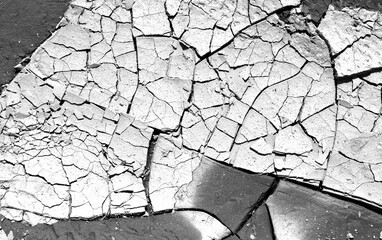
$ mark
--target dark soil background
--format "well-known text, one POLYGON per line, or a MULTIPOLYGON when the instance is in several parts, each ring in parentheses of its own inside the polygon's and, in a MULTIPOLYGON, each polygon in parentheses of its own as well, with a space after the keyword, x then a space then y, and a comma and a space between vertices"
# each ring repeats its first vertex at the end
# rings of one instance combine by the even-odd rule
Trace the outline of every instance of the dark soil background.
POLYGON ((64 14, 69 4, 69 0, 0 0, 0 86, 11 81, 14 78, 15 74, 14 66, 18 64, 21 60, 28 56, 43 42, 51 35, 51 33, 64 14))
POLYGON ((341 9, 345 7, 357 8, 358 7, 364 8, 370 10, 378 11, 382 11, 382 0, 302 0, 303 6, 303 12, 306 14, 310 14, 314 23, 319 24, 320 20, 325 14, 330 4, 333 4, 337 9, 341 9))

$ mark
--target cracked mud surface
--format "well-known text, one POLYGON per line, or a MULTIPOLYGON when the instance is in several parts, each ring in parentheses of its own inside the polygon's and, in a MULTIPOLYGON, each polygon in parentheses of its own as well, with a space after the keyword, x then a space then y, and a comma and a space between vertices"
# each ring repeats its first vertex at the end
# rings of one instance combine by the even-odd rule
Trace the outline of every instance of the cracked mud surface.
POLYGON ((314 3, 296 0, 238 0, 234 1, 172 0, 73 0, 53 34, 34 51, 29 62, 9 84, 5 85, 0 101, 0 239, 281 239, 382 239, 382 154, 381 88, 382 84, 382 15, 377 3, 355 6, 351 1, 314 3))

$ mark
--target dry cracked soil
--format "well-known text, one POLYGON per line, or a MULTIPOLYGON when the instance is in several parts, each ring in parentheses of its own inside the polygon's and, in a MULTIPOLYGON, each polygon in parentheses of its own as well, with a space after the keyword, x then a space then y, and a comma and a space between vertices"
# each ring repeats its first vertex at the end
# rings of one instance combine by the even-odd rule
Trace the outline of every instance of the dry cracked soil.
POLYGON ((382 239, 382 88, 382 4, 375 0, 225 0, 79 0, 41 1, 1 0, 0 5, 0 83, 2 87, 0 98, 0 240, 36 239, 83 240, 119 239, 266 240, 382 239))

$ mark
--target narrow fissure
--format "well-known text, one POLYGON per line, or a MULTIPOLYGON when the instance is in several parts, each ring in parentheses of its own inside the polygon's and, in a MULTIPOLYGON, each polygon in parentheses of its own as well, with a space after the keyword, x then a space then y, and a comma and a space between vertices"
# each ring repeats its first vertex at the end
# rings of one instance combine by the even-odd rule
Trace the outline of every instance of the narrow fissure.
MULTIPOLYGON (((299 181, 294 179, 288 178, 281 178, 277 177, 277 178, 280 182, 281 180, 293 183, 293 184, 307 188, 313 190, 318 192, 316 193, 321 193, 342 201, 353 203, 357 205, 361 206, 371 211, 373 211, 379 214, 382 214, 382 209, 378 206, 361 199, 362 198, 356 198, 346 194, 347 193, 338 192, 337 190, 328 188, 324 188, 321 181, 319 185, 314 185, 310 184, 307 182, 299 181)), ((273 192, 269 195, 269 196, 273 194, 273 192)), ((273 176, 272 174, 268 176, 273 176)))
POLYGON ((363 200, 360 198, 356 198, 349 195, 341 195, 344 193, 338 191, 334 189, 326 188, 326 190, 319 191, 322 193, 332 197, 336 199, 343 200, 341 201, 352 203, 358 205, 378 214, 381 214, 382 216, 382 211, 381 207, 367 202, 363 200))
POLYGON ((278 186, 280 179, 279 179, 276 177, 272 183, 269 189, 261 195, 258 201, 254 204, 249 212, 246 216, 242 221, 238 227, 238 228, 233 231, 234 234, 237 234, 243 227, 248 221, 260 206, 262 206, 267 200, 276 190, 278 186))
POLYGON ((146 164, 142 178, 144 189, 145 187, 145 193, 147 201, 147 205, 145 209, 148 215, 153 215, 153 209, 150 197, 149 183, 151 166, 152 164, 152 159, 153 155, 160 131, 156 129, 154 129, 154 131, 149 143, 149 145, 147 157, 146 164))
MULTIPOLYGON (((365 71, 359 72, 355 74, 344 76, 340 76, 342 77, 335 76, 335 79, 336 83, 339 82, 348 82, 356 78, 362 78, 366 77, 371 74, 373 73, 382 72, 382 67, 376 67, 378 68, 373 68, 365 71)), ((377 85, 379 84, 375 84, 368 82, 369 83, 373 85, 377 85)), ((333 59, 332 60, 333 62, 333 59)))
POLYGON ((270 213, 269 208, 267 204, 264 204, 265 207, 270 220, 270 226, 272 235, 272 239, 274 240, 278 240, 277 239, 274 226, 273 224, 272 217, 270 213))

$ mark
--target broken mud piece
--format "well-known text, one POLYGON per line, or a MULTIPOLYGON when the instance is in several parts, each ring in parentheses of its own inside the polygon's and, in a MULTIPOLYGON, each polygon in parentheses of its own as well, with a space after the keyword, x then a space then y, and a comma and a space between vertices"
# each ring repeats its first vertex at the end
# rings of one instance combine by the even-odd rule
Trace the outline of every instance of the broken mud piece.
POLYGON ((321 22, 318 29, 326 40, 331 48, 334 59, 334 66, 339 77, 343 77, 373 70, 374 69, 382 67, 382 62, 378 56, 380 56, 381 42, 378 40, 380 36, 380 32, 382 28, 382 16, 380 12, 373 10, 365 10, 367 9, 358 10, 351 8, 336 9, 332 4, 329 8, 327 13, 321 22))
POLYGON ((367 203, 380 206, 382 203, 382 199, 378 190, 381 186, 380 158, 381 152, 381 134, 382 132, 379 113, 382 105, 381 98, 381 87, 359 78, 356 78, 350 81, 344 81, 337 85, 337 98, 348 103, 345 107, 343 104, 338 106, 336 137, 333 153, 331 154, 325 178, 323 182, 324 191, 330 192, 351 197, 356 198, 367 203))
MULTIPOLYGON (((141 178, 146 162, 147 151, 153 130, 142 123, 125 114, 118 114, 108 109, 104 110, 77 95, 66 92, 64 87, 59 83, 54 83, 53 88, 48 84, 42 84, 43 80, 30 73, 21 73, 13 82, 15 87, 10 87, 14 92, 4 91, 3 96, 19 95, 20 101, 9 101, 5 102, 8 115, 12 120, 13 127, 6 124, 1 133, 2 147, 0 174, 0 180, 8 185, 1 190, 1 207, 0 212, 7 217, 26 221, 34 225, 43 222, 52 223, 58 219, 81 218, 90 218, 107 214, 119 214, 129 212, 143 212, 147 203, 141 178), (58 94, 62 97, 61 101, 57 101, 58 94), (58 87, 63 91, 57 91, 58 87), (23 145, 23 151, 19 148, 23 145)), ((2 122, 7 122, 3 109, 0 116, 2 122)))

